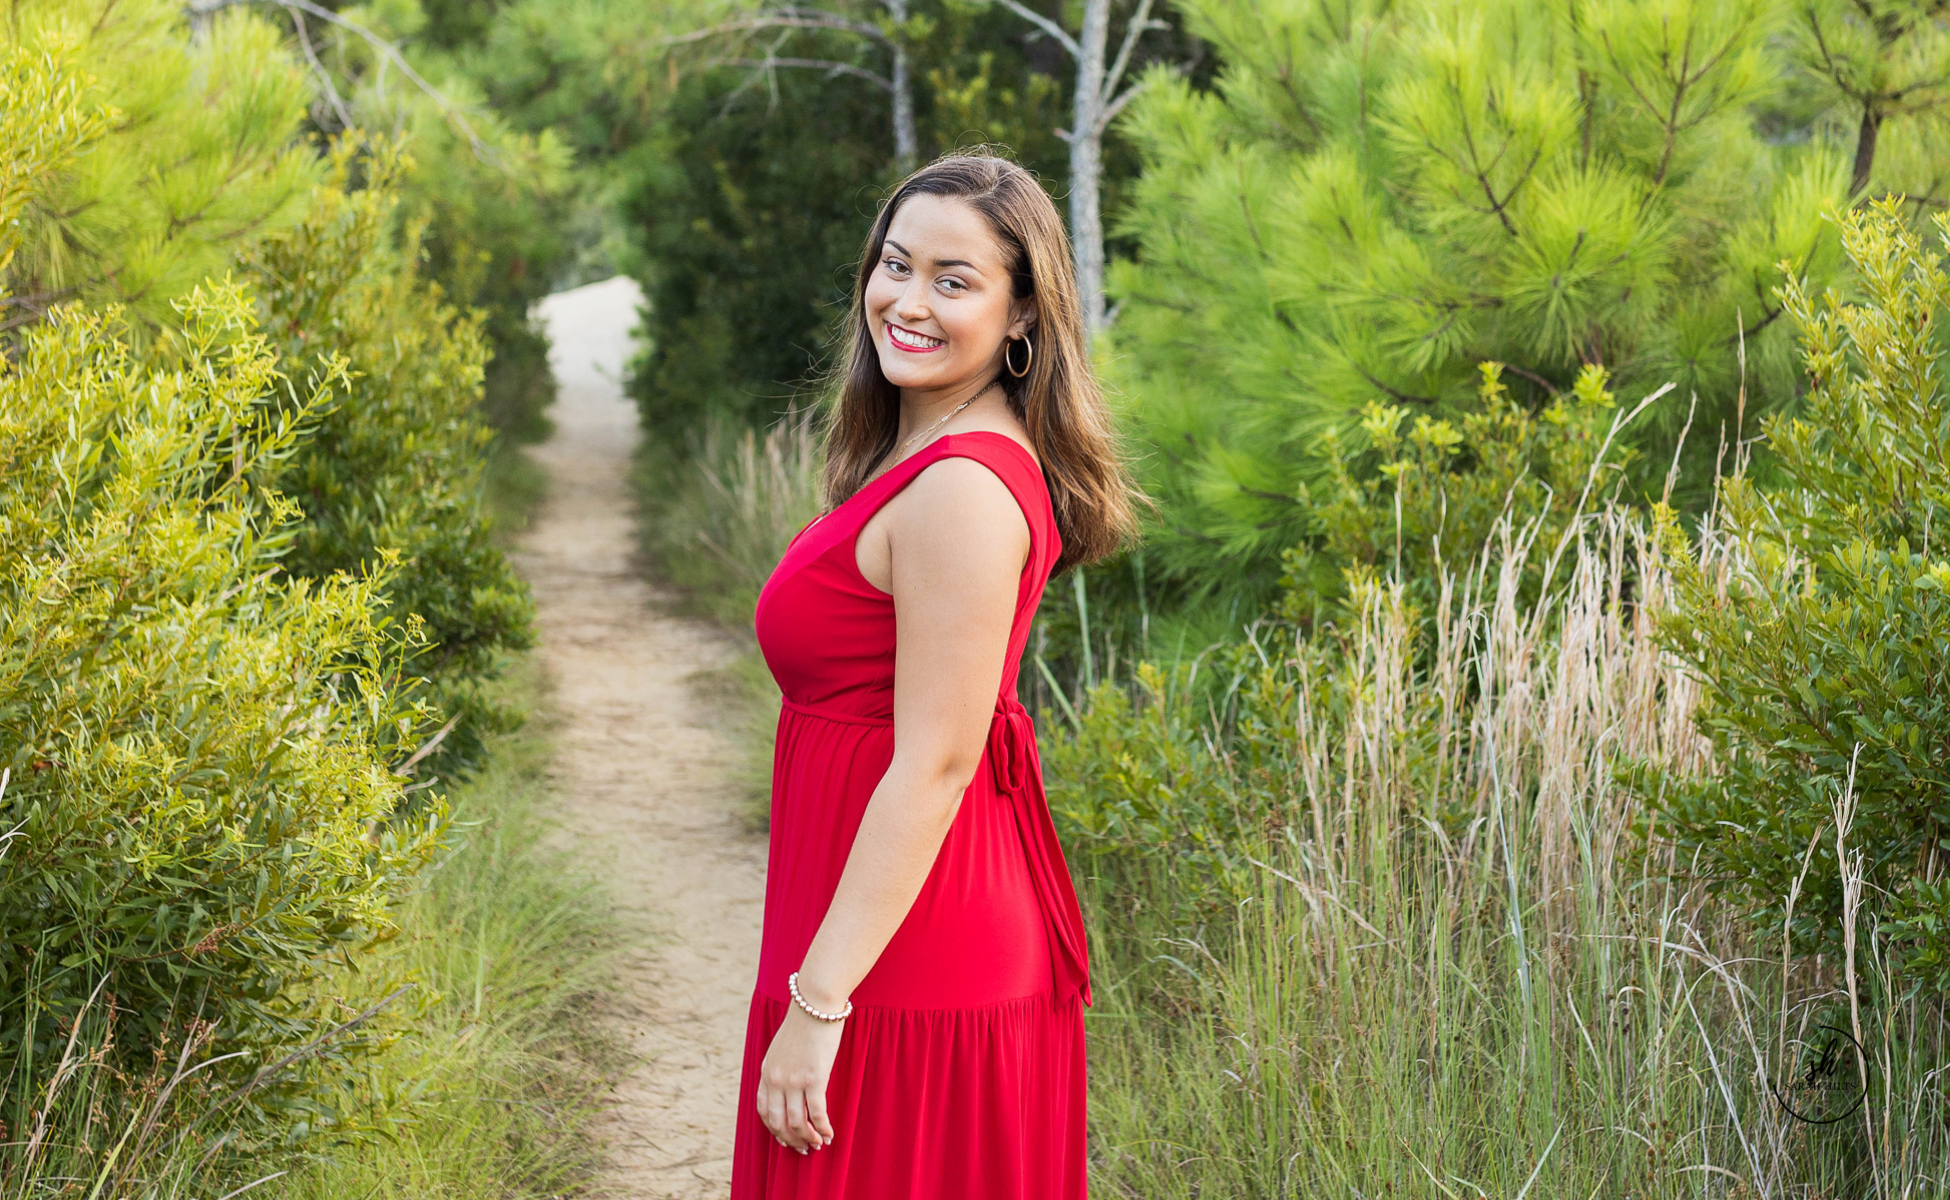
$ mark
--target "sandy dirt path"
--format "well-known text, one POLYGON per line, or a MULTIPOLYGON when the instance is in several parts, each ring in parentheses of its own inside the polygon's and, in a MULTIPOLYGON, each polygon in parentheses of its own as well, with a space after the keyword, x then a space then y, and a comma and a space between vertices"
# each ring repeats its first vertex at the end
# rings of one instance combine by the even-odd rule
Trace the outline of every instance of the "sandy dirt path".
POLYGON ((639 299, 635 284, 622 277, 551 296, 539 308, 551 333, 559 397, 551 413, 557 433, 532 454, 552 477, 550 494, 518 557, 538 601, 539 655, 552 678, 561 724, 555 783, 563 822, 581 857, 610 880, 627 935, 620 994, 606 1003, 636 1062, 617 1087, 603 1131, 610 1154, 600 1193, 630 1200, 703 1200, 727 1195, 736 1092, 763 898, 764 842, 740 828, 726 769, 732 750, 689 681, 698 672, 723 665, 734 650, 719 630, 667 614, 665 597, 638 574, 629 459, 638 435, 636 411, 619 388, 639 299))

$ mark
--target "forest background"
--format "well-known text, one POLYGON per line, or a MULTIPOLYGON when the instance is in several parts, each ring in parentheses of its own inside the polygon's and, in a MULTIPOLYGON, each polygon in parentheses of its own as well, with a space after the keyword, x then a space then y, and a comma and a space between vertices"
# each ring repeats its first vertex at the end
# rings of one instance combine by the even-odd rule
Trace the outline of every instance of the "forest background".
POLYGON ((11 1194, 218 1195, 273 1173, 261 1190, 556 1194, 587 1166, 579 1125, 603 1066, 573 1017, 602 924, 519 835, 534 815, 534 752, 503 670, 529 638, 527 600, 491 535, 490 509, 516 522, 538 486, 514 447, 547 433, 546 346, 529 310, 548 291, 623 270, 644 282, 643 486, 649 559, 704 611, 738 629, 785 539, 814 513, 819 385, 865 223, 905 168, 958 146, 1004 145, 1059 195, 1102 296, 1095 342, 1156 513, 1141 547, 1051 586, 1024 679, 1095 939, 1093 1184, 1108 1195, 1945 1195, 1944 1105, 1950 608, 1933 515, 1950 491, 1939 364, 1949 31, 1929 0, 1504 0, 856 1, 807 6, 383 0, 374 4, 35 1, 6 17, 6 394, 0 408, 6 637, 0 902, 17 937, 0 954, 6 1072, 0 1182, 11 1194), (471 957, 415 929, 478 929, 471 957))

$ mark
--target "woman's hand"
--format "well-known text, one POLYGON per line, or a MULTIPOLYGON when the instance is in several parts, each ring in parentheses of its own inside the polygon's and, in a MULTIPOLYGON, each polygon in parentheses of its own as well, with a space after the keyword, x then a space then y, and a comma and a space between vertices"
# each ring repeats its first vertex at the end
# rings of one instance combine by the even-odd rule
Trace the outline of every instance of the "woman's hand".
POLYGON ((845 1022, 819 1021, 792 1005, 771 1043, 761 1066, 756 1098, 757 1111, 767 1128, 782 1145, 803 1153, 823 1147, 835 1138, 826 1107, 826 1089, 838 1051, 845 1022))

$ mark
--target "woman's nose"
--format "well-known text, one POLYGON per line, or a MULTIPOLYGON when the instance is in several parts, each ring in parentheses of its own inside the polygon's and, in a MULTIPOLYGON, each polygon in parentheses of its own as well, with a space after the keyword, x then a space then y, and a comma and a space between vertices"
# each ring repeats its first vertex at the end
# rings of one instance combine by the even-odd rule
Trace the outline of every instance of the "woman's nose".
POLYGON ((903 288, 897 302, 896 313, 904 320, 916 320, 925 319, 930 313, 927 302, 927 291, 918 278, 909 281, 907 286, 903 288))

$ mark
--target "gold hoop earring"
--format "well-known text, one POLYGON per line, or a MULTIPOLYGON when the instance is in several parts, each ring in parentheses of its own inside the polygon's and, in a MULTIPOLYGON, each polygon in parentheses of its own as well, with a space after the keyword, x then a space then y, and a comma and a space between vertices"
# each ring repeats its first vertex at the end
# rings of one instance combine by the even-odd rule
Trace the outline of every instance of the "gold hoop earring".
POLYGON ((1024 364, 1020 371, 1015 368, 1010 352, 1010 348, 1015 342, 1006 343, 1004 355, 1005 366, 1013 377, 1022 378, 1028 374, 1033 361, 1033 345, 1026 336, 1017 340, 1025 347, 1026 354, 1024 364))

